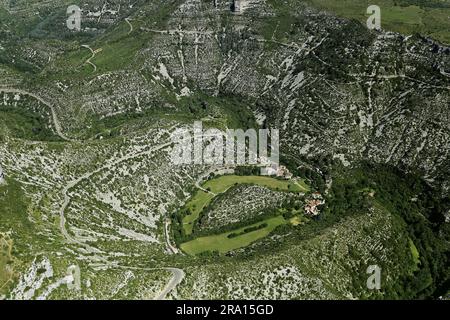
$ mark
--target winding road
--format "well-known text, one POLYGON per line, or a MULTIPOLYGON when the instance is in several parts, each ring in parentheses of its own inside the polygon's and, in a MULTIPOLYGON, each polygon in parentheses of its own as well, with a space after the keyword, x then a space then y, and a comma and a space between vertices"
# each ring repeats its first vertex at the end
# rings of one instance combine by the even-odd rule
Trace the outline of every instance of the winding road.
MULTIPOLYGON (((81 182, 106 169, 110 169, 119 164, 128 160, 145 155, 149 155, 162 149, 169 147, 173 142, 168 142, 156 146, 148 150, 121 157, 114 161, 106 164, 90 172, 84 174, 75 180, 68 183, 61 191, 64 201, 59 210, 60 222, 60 231, 68 243, 79 245, 95 253, 102 253, 99 249, 92 247, 85 243, 80 241, 68 233, 66 227, 65 211, 71 202, 69 191, 77 186, 81 182)), ((167 295, 181 283, 185 276, 184 271, 180 269, 171 267, 151 268, 139 268, 113 265, 109 264, 107 260, 103 258, 102 260, 110 267, 118 267, 130 269, 149 270, 165 270, 169 271, 173 274, 173 278, 169 282, 160 294, 155 297, 156 300, 160 300, 165 299, 167 295)), ((63 132, 60 123, 53 105, 35 94, 24 90, 11 88, 0 88, 0 93, 15 93, 29 96, 37 100, 46 106, 51 110, 54 125, 57 135, 62 139, 69 142, 76 141, 66 136, 63 132)))
MULTIPOLYGON (((101 253, 99 249, 94 248, 70 235, 67 231, 66 226, 65 211, 69 205, 71 200, 70 196, 68 195, 69 191, 83 181, 104 170, 109 169, 111 170, 114 166, 131 159, 145 155, 149 155, 155 152, 168 147, 173 143, 171 141, 154 147, 148 150, 131 155, 124 156, 112 162, 108 163, 93 171, 84 174, 77 179, 70 182, 61 190, 64 200, 59 212, 60 218, 60 229, 62 234, 67 241, 72 244, 76 244, 81 246, 92 252, 101 253)), ((171 267, 153 268, 139 268, 122 266, 120 268, 146 270, 166 270, 172 272, 173 277, 159 295, 154 300, 162 300, 181 283, 185 276, 184 271, 180 269, 171 267)), ((102 259, 108 267, 114 267, 119 267, 108 263, 106 259, 102 259)), ((168 235, 166 232, 166 238, 168 235)))
MULTIPOLYGON (((172 277, 167 284, 161 291, 161 292, 151 299, 153 300, 165 300, 168 294, 174 290, 185 278, 185 273, 182 269, 171 267, 152 268, 138 267, 125 266, 121 265, 105 264, 104 267, 130 270, 151 271, 164 270, 168 271, 172 273, 172 277)), ((152 298, 147 298, 150 299, 152 298)))
POLYGON ((165 239, 167 248, 174 254, 178 254, 180 251, 175 247, 171 244, 170 239, 170 235, 169 228, 171 223, 170 218, 166 218, 165 221, 164 225, 165 239))
POLYGON ((90 46, 86 45, 82 45, 80 46, 87 49, 91 51, 92 56, 86 60, 85 64, 89 64, 90 65, 94 68, 93 72, 95 72, 97 70, 97 66, 93 63, 91 61, 96 55, 96 53, 90 46))
POLYGON ((47 102, 37 95, 33 93, 19 89, 9 88, 0 88, 0 94, 1 92, 8 93, 15 93, 25 95, 32 97, 48 107, 51 111, 54 125, 57 135, 62 139, 66 141, 77 141, 66 136, 63 132, 59 121, 54 107, 51 103, 47 102))
POLYGON ((183 270, 176 268, 163 268, 166 270, 172 272, 173 276, 173 277, 166 286, 160 293, 160 294, 155 297, 154 300, 165 300, 167 295, 177 287, 183 280, 185 276, 185 272, 183 270))
POLYGON ((130 35, 133 31, 133 29, 134 31, 133 26, 130 21, 132 20, 129 18, 125 18, 125 22, 126 21, 130 28, 130 31, 129 29, 128 35, 130 35))

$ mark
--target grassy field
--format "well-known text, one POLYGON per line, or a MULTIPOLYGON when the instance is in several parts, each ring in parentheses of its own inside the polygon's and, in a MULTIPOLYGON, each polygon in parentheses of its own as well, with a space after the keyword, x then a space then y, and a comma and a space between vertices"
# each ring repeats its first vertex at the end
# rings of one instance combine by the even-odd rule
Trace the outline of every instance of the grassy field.
POLYGON ((0 232, 0 294, 5 293, 8 286, 13 280, 14 273, 12 267, 11 263, 13 260, 11 252, 12 252, 12 248, 13 244, 11 240, 5 237, 0 232))
POLYGON ((246 176, 226 175, 206 182, 202 187, 212 192, 213 194, 200 190, 199 189, 194 196, 185 206, 190 210, 191 214, 183 218, 183 226, 187 235, 191 234, 194 222, 197 220, 202 211, 216 195, 225 192, 231 187, 237 184, 251 184, 266 187, 275 190, 290 192, 305 192, 309 191, 309 187, 302 181, 297 181, 279 180, 274 178, 262 176, 246 176))
POLYGON ((271 177, 261 176, 245 176, 227 175, 211 180, 207 181, 203 186, 205 188, 216 194, 221 193, 225 191, 232 186, 236 184, 253 184, 258 185, 269 188, 275 190, 294 192, 306 192, 310 189, 304 184, 296 184, 292 181, 284 180, 279 180, 271 177))
POLYGON ((420 261, 420 254, 417 248, 414 243, 411 239, 409 239, 409 243, 411 252, 416 269, 417 270, 419 269, 420 261))
POLYGON ((444 1, 427 1, 407 0, 401 1, 385 0, 306 0, 313 6, 336 14, 342 17, 356 19, 364 23, 367 21, 368 15, 365 13, 369 5, 378 5, 381 9, 381 24, 383 29, 394 31, 407 35, 417 33, 428 36, 447 44, 450 44, 450 3, 447 2, 447 7, 444 6, 444 1), (399 6, 401 2, 403 6, 399 6))
POLYGON ((19 183, 12 179, 7 178, 5 183, 0 185, 0 296, 8 292, 13 280, 18 261, 16 258, 17 254, 25 252, 30 246, 34 244, 34 237, 39 238, 36 234, 36 230, 33 228, 33 224, 28 217, 27 212, 27 200, 19 183), (17 240, 13 240, 8 233, 12 231, 17 240))
POLYGON ((235 230, 221 234, 197 238, 197 239, 181 244, 181 249, 188 254, 193 255, 209 251, 217 251, 223 254, 233 250, 247 246, 260 239, 265 237, 277 227, 288 222, 281 215, 276 217, 270 218, 259 222, 253 225, 251 225, 235 230), (258 230, 243 234, 233 238, 227 238, 232 233, 236 233, 238 234, 244 232, 244 229, 261 225, 262 223, 267 223, 267 226, 258 230))
MULTIPOLYGON (((132 63, 136 54, 149 40, 153 35, 149 33, 137 33, 132 36, 128 35, 129 27, 124 21, 104 36, 88 44, 95 51, 99 50, 91 61, 97 66, 97 74, 122 69, 132 63)), ((93 55, 89 50, 80 46, 75 50, 68 52, 55 62, 62 73, 55 74, 57 78, 65 76, 64 71, 68 69, 76 71, 70 77, 91 77, 94 71, 93 67, 85 63, 93 55)), ((138 23, 135 21, 135 27, 138 27, 138 23)))

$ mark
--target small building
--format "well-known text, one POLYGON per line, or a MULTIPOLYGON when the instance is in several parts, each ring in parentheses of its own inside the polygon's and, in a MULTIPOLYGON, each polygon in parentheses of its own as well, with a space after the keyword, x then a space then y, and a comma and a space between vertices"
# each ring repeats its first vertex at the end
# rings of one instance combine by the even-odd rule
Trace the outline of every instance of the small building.
POLYGON ((319 206, 325 204, 325 201, 320 193, 316 192, 312 194, 311 198, 307 200, 304 208, 305 212, 306 215, 315 217, 319 215, 320 213, 319 206))
POLYGON ((291 173, 287 167, 283 166, 279 166, 277 171, 277 175, 278 177, 282 177, 288 180, 292 179, 293 178, 293 174, 291 173))

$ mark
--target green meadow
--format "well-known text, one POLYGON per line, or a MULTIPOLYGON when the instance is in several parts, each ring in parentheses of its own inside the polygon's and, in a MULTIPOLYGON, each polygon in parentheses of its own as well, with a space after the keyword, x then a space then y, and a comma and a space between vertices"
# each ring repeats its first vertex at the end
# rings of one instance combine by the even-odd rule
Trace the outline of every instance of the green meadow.
POLYGON ((195 255, 204 252, 211 252, 216 251, 223 254, 233 250, 247 246, 256 241, 267 236, 277 227, 288 222, 282 216, 276 216, 245 227, 221 234, 201 237, 191 241, 181 244, 181 249, 185 252, 191 255, 195 255), (265 223, 267 226, 251 232, 246 233, 244 230, 248 228, 260 226, 265 223), (229 238, 228 236, 233 233, 241 235, 229 238))
POLYGON ((428 36, 447 44, 450 44, 450 3, 448 2, 433 0, 428 1, 414 0, 401 0, 397 1, 391 0, 306 0, 311 4, 317 8, 332 12, 342 17, 358 20, 365 23, 369 15, 365 13, 370 5, 378 5, 381 10, 381 24, 383 29, 394 31, 407 35, 418 33, 428 36))
POLYGON ((308 192, 309 188, 304 181, 297 181, 279 180, 274 178, 263 176, 248 176, 226 175, 208 181, 202 185, 203 188, 209 191, 209 193, 199 189, 192 198, 186 205, 191 214, 183 218, 183 226, 187 235, 191 235, 192 231, 193 225, 203 210, 211 201, 215 196, 226 191, 235 185, 242 184, 251 184, 266 187, 277 191, 294 192, 308 192))
POLYGON ((417 248, 414 243, 411 239, 409 239, 409 243, 411 252, 413 259, 416 271, 417 269, 418 271, 420 264, 420 254, 417 248))

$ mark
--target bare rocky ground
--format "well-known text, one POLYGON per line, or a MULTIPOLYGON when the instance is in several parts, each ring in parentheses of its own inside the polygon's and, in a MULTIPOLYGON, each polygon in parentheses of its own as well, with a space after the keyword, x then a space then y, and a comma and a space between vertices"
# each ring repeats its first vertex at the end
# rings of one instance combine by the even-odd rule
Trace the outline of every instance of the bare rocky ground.
POLYGON ((199 230, 213 230, 231 224, 243 221, 247 221, 264 214, 266 210, 275 210, 282 207, 282 203, 288 199, 300 198, 300 197, 289 193, 273 191, 267 188, 259 186, 251 186, 243 185, 232 189, 217 198, 211 203, 210 208, 206 210, 200 222, 199 230))
MULTIPOLYGON (((292 244, 270 253, 263 249, 292 238, 277 234, 235 253, 239 258, 220 258, 217 263, 204 263, 203 259, 171 254, 164 231, 164 224, 169 214, 185 202, 195 188, 195 181, 210 168, 197 166, 175 167, 169 160, 170 132, 200 117, 214 124, 235 121, 222 100, 240 101, 238 114, 252 114, 265 126, 281 129, 282 153, 291 158, 309 160, 326 154, 349 168, 362 159, 396 166, 406 171, 416 170, 447 198, 449 189, 449 78, 450 60, 448 50, 420 37, 384 32, 369 32, 364 26, 319 12, 295 1, 286 1, 282 11, 268 0, 252 1, 242 15, 231 14, 229 1, 219 1, 216 9, 210 1, 110 1, 104 5, 95 0, 85 2, 83 10, 92 13, 86 24, 90 28, 75 36, 65 31, 65 4, 55 1, 17 1, 13 6, 7 1, 0 2, 1 15, 7 19, 0 27, 0 106, 9 110, 22 109, 35 114, 42 134, 14 129, 10 118, 0 121, 0 165, 4 170, 6 184, 0 186, 0 197, 4 206, 0 230, 13 240, 13 259, 9 260, 10 278, 0 292, 1 297, 18 299, 95 298, 159 298, 175 275, 169 268, 181 268, 186 275, 180 284, 171 286, 167 298, 358 298, 373 297, 355 281, 373 259, 380 261, 389 272, 386 282, 391 286, 400 275, 403 261, 395 261, 393 247, 406 245, 407 237, 401 223, 387 210, 373 207, 367 215, 343 221, 314 238, 292 244), (72 266, 80 266, 81 290, 67 289, 72 266), (92 53, 81 45, 100 50, 91 61, 96 67, 86 63, 92 53), (283 19, 288 10, 295 20, 283 19), (14 21, 22 17, 27 28, 14 21), (376 231, 367 239, 367 229, 376 231), (35 20, 36 9, 43 20, 35 20)), ((249 208, 258 209, 267 194, 261 190, 239 200, 249 208)), ((220 210, 216 214, 239 213, 232 205, 220 210)))

